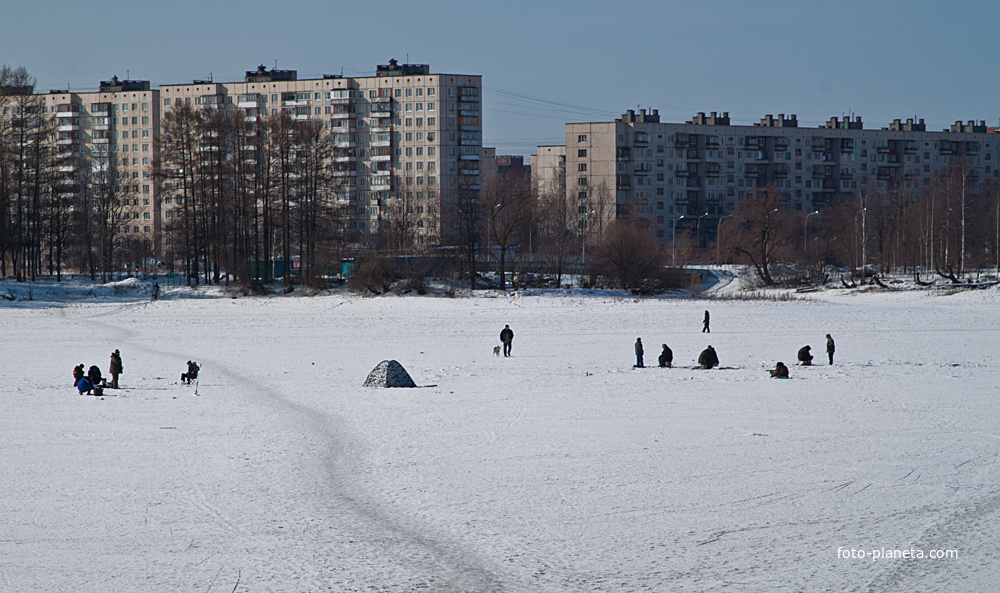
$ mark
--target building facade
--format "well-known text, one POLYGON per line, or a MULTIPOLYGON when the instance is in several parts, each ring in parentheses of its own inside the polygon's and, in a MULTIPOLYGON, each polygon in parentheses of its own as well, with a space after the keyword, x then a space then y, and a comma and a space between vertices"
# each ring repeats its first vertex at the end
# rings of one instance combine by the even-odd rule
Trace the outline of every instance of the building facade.
POLYGON ((53 90, 40 97, 45 113, 52 118, 56 158, 57 189, 68 199, 78 196, 85 190, 85 185, 112 184, 123 203, 120 230, 125 238, 145 242, 148 246, 150 256, 158 240, 160 225, 160 212, 158 208, 158 187, 153 174, 158 152, 160 113, 159 91, 150 88, 150 81, 120 80, 115 77, 108 81, 101 81, 98 92, 71 92, 67 90, 53 90))
MULTIPOLYGON (((347 212, 347 228, 363 236, 379 233, 397 209, 410 209, 416 239, 419 244, 435 244, 449 241, 448 228, 442 228, 460 193, 480 190, 479 164, 482 139, 481 76, 431 73, 429 65, 400 64, 391 59, 389 64, 377 66, 376 76, 356 77, 329 75, 321 78, 299 80, 294 70, 269 70, 261 66, 238 82, 195 81, 190 84, 160 86, 163 111, 180 102, 204 109, 242 110, 250 122, 285 111, 296 121, 319 121, 333 138, 333 175, 338 181, 334 198, 347 212)), ((163 199, 162 210, 163 219, 176 218, 177 201, 163 199)))
MULTIPOLYGON (((714 239, 718 223, 739 199, 771 187, 778 188, 791 208, 807 212, 819 210, 837 198, 873 197, 897 188, 917 193, 946 168, 958 162, 968 167, 971 180, 997 178, 1000 155, 1000 136, 988 132, 985 122, 957 122, 951 129, 938 132, 927 131, 923 120, 896 120, 883 129, 864 129, 860 117, 833 118, 819 128, 799 128, 796 116, 767 116, 756 125, 731 125, 728 113, 699 114, 685 123, 662 123, 656 110, 630 110, 614 122, 572 123, 565 125, 565 194, 575 215, 576 230, 594 229, 616 218, 636 217, 645 219, 659 241, 670 242, 674 230, 696 231, 702 246, 714 239)), ((536 187, 556 168, 549 162, 561 147, 539 146, 534 175, 536 187)))
POLYGON ((336 181, 329 197, 346 213, 345 223, 352 235, 363 241, 382 232, 395 214, 405 211, 416 242, 427 246, 450 242, 448 215, 462 195, 466 200, 479 192, 482 139, 482 76, 432 73, 426 64, 400 64, 393 60, 377 67, 374 76, 353 77, 334 75, 300 81, 295 70, 269 70, 261 66, 236 83, 201 80, 152 88, 150 81, 117 80, 101 81, 98 92, 51 91, 39 97, 53 124, 61 192, 78 198, 95 176, 114 175, 125 206, 121 234, 147 241, 151 256, 162 257, 171 239, 166 231, 181 209, 175 185, 157 180, 155 168, 160 159, 163 116, 177 104, 226 113, 242 112, 250 122, 286 111, 294 121, 319 121, 332 143, 331 173, 336 181))

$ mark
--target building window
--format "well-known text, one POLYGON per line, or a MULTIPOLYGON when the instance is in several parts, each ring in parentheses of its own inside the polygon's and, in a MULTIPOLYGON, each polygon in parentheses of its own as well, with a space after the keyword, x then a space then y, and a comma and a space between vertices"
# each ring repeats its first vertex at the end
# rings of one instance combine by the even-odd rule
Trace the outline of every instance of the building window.
POLYGON ((587 141, 587 136, 585 135, 578 135, 578 143, 583 143, 587 141))
POLYGON ((587 150, 585 149, 578 149, 578 158, 586 158, 587 156, 587 150))
POLYGON ((587 164, 585 163, 579 163, 578 166, 578 171, 586 171, 587 169, 587 164))
POLYGON ((578 180, 578 186, 586 186, 587 184, 587 178, 585 177, 579 177, 578 180))

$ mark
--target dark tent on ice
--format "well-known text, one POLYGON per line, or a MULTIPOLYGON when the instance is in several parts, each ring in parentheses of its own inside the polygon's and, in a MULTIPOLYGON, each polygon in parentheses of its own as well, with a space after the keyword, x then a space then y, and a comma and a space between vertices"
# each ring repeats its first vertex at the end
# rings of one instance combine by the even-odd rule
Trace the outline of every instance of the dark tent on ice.
POLYGON ((401 364, 395 360, 387 360, 379 363, 369 374, 364 384, 365 387, 417 387, 413 380, 401 364))

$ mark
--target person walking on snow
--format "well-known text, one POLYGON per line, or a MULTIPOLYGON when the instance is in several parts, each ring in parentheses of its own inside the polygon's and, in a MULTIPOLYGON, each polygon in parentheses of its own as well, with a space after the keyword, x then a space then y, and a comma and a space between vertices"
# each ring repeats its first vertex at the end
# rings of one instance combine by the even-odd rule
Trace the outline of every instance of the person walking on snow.
POLYGON ((117 349, 111 354, 111 358, 109 366, 109 373, 112 377, 112 381, 110 387, 114 389, 119 389, 118 378, 123 371, 123 365, 119 350, 117 349))
POLYGON ((658 358, 659 367, 664 368, 671 368, 672 364, 673 355, 671 350, 666 344, 662 344, 662 351, 658 358))
POLYGON ((513 332, 510 328, 509 325, 505 325, 504 329, 500 333, 500 340, 503 345, 503 353, 504 357, 509 357, 511 353, 511 344, 514 336, 513 332))
POLYGON ((834 356, 835 350, 835 344, 833 339, 830 334, 826 334, 827 342, 826 349, 829 359, 829 364, 833 365, 834 356))
POLYGON ((641 342, 641 338, 637 338, 635 343, 636 365, 634 365, 638 368, 644 368, 643 359, 643 353, 644 355, 643 347, 641 342))
POLYGON ((710 333, 710 318, 709 311, 706 310, 704 314, 703 327, 702 333, 710 333))

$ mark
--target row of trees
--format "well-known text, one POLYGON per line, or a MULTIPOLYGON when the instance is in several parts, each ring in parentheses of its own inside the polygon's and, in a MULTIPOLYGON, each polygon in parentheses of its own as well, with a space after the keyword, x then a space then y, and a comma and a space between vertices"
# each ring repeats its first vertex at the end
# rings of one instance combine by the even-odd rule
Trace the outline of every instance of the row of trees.
POLYGON ((928 185, 908 191, 903 184, 878 192, 860 192, 839 197, 819 211, 806 213, 789 209, 784 195, 774 188, 736 203, 731 216, 725 217, 720 228, 717 252, 739 255, 738 260, 752 265, 762 282, 769 285, 776 281, 771 272, 773 264, 778 262, 845 267, 863 283, 869 273, 893 270, 911 273, 918 279, 921 272, 938 274, 957 282, 971 270, 993 269, 1000 275, 1000 185, 994 177, 980 182, 966 162, 960 161, 954 163, 928 185))
POLYGON ((242 110, 196 109, 179 103, 165 112, 162 125, 160 159, 156 166, 164 200, 176 207, 164 226, 167 234, 165 259, 179 262, 187 278, 218 283, 232 277, 241 282, 271 281, 275 273, 271 262, 279 261, 286 272, 282 276, 290 282, 290 270, 297 266, 305 282, 330 272, 347 241, 344 209, 336 198, 344 190, 333 175, 334 146, 320 121, 297 121, 285 110, 260 119, 247 117, 242 110))

